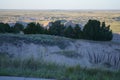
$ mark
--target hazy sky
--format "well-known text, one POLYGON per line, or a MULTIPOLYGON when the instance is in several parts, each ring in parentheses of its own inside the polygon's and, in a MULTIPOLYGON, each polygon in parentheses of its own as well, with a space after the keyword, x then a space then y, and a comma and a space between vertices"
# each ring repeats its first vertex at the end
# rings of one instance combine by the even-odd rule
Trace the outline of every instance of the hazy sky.
POLYGON ((0 0, 0 9, 120 9, 120 0, 0 0))

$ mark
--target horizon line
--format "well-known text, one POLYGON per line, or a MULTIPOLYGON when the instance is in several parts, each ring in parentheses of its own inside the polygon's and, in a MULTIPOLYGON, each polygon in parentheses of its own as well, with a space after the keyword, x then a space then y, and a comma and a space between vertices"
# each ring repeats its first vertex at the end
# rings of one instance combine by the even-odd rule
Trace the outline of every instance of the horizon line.
POLYGON ((113 10, 117 11, 118 10, 119 12, 120 9, 0 9, 1 10, 74 10, 72 11, 80 10, 84 10, 82 11, 86 10, 84 11, 89 10, 97 10, 99 11, 104 10, 102 11, 106 10, 110 11, 113 10))

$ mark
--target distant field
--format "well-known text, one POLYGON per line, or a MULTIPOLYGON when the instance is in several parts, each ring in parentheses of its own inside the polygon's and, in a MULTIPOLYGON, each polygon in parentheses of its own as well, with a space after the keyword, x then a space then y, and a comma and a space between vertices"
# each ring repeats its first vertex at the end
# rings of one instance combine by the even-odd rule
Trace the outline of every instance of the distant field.
POLYGON ((101 11, 95 10, 0 10, 0 22, 14 22, 18 21, 31 22, 38 22, 45 25, 50 21, 61 20, 71 20, 76 23, 81 23, 82 25, 86 24, 86 22, 90 19, 96 19, 102 21, 100 22, 104 21, 107 23, 105 24, 111 25, 111 28, 113 31, 114 32, 120 33, 120 9, 119 11, 117 10, 112 10, 114 11, 110 10, 109 11, 105 10, 101 11))
POLYGON ((114 32, 120 33, 120 20, 119 22, 115 21, 117 22, 110 23, 111 27, 111 28, 113 31, 114 32))

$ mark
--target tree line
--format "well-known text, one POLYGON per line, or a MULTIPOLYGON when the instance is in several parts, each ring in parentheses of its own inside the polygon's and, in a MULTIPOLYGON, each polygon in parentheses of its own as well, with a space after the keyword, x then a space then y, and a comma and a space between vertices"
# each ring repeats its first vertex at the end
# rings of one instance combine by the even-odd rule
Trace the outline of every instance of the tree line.
POLYGON ((51 35, 62 36, 75 39, 86 39, 90 40, 103 41, 108 41, 112 40, 113 37, 112 30, 110 30, 110 25, 106 26, 105 22, 103 22, 101 23, 100 21, 96 20, 89 20, 84 27, 82 31, 80 27, 77 23, 75 27, 69 26, 67 27, 60 23, 62 22, 58 20, 59 21, 51 22, 51 26, 49 26, 49 29, 47 29, 43 27, 38 23, 36 23, 32 22, 27 25, 27 27, 25 27, 21 24, 17 23, 12 27, 11 27, 6 23, 7 24, 1 23, 0 24, 0 33, 20 33, 20 31, 23 31, 25 35, 26 34, 46 34, 51 35))
POLYGON ((6 23, 2 23, 1 21, 0 26, 0 33, 21 33, 19 32, 24 30, 24 26, 21 24, 17 23, 12 27, 8 26, 10 25, 6 23))

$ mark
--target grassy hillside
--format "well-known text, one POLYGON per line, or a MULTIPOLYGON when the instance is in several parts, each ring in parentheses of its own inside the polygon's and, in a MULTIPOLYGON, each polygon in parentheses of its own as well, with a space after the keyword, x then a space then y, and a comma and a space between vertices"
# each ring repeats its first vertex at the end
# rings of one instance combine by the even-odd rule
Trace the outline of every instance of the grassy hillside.
POLYGON ((119 80, 120 78, 120 71, 114 68, 120 67, 119 66, 120 61, 117 59, 120 59, 119 57, 120 47, 119 49, 120 44, 119 44, 115 42, 102 42, 98 41, 80 40, 76 40, 63 37, 54 36, 48 35, 34 35, 6 34, 0 34, 0 76, 15 76, 34 77, 47 78, 59 80, 119 80), (39 57, 40 54, 45 54, 41 57, 39 57), (104 59, 106 56, 110 58, 109 59, 104 59), (17 58, 13 55, 18 54, 17 58), (91 64, 92 68, 87 67, 91 64), (109 68, 114 70, 105 69, 103 68, 109 68), (35 55, 36 54, 38 58, 36 60, 35 55), (66 63, 66 65, 61 65, 62 63, 66 63), (104 60, 108 61, 104 63, 104 60), (84 64, 88 64, 86 65, 83 67, 84 64), (73 66, 68 66, 71 64, 73 66), (30 57, 27 55, 31 55, 30 57))
POLYGON ((0 53, 0 76, 18 76, 29 77, 46 78, 54 79, 59 80, 119 80, 120 78, 120 72, 115 72, 105 71, 97 69, 91 69, 81 68, 79 65, 74 67, 70 67, 60 66, 55 64, 47 63, 47 64, 42 61, 41 60, 37 61, 32 58, 27 60, 22 61, 19 59, 13 59, 9 56, 6 54, 0 53))

